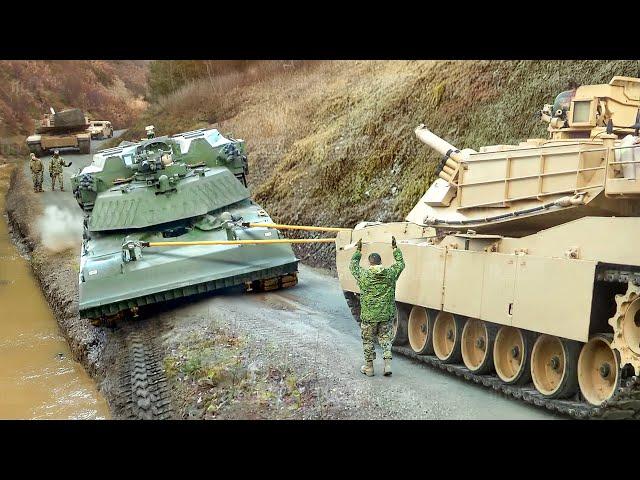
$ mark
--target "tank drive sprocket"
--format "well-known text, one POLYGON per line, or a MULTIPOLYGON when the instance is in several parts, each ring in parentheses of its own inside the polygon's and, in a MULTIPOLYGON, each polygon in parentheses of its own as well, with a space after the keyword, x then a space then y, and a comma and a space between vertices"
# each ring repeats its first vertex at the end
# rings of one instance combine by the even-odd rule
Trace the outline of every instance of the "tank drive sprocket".
POLYGON ((625 294, 616 295, 615 299, 617 306, 614 316, 610 318, 608 322, 614 331, 613 340, 611 344, 612 348, 618 351, 620 355, 621 367, 629 363, 633 368, 636 375, 640 375, 640 286, 629 280, 627 290, 625 294))

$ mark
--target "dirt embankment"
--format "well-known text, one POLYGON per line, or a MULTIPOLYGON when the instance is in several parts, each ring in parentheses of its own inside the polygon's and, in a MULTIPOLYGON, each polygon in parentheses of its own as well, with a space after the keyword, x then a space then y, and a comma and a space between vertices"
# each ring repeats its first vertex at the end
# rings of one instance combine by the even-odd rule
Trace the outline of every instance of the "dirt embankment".
POLYGON ((31 194, 31 187, 20 168, 15 168, 12 174, 10 186, 7 196, 6 209, 10 224, 18 238, 29 254, 32 267, 44 294, 56 317, 60 327, 76 357, 93 377, 102 380, 105 374, 104 356, 108 333, 106 329, 94 326, 86 319, 80 319, 78 313, 78 264, 76 256, 67 251, 57 253, 48 251, 41 243, 37 223, 42 208, 35 196, 31 194))

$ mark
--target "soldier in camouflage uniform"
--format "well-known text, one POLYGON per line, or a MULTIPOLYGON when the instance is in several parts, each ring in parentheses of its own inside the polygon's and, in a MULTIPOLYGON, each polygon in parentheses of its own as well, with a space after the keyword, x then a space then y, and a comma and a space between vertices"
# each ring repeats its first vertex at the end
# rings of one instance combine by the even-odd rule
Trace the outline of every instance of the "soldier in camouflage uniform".
POLYGON ((43 180, 43 176, 44 168, 42 163, 40 159, 36 157, 35 153, 31 153, 30 158, 30 171, 31 171, 34 188, 34 192, 43 192, 42 186, 43 180))
POLYGON ((64 191, 64 186, 63 167, 67 167, 71 165, 71 162, 68 164, 65 163, 63 158, 59 156, 59 151, 55 150, 53 155, 50 161, 49 167, 49 171, 51 179, 52 187, 52 191, 56 190, 55 189, 56 181, 58 180, 60 184, 60 191, 64 191))
POLYGON ((363 342, 365 363, 361 368, 361 372, 369 376, 374 376, 373 361, 376 357, 374 341, 376 337, 383 351, 383 356, 385 364, 384 371, 385 376, 391 375, 391 348, 393 337, 393 320, 396 316, 395 295, 395 288, 396 282, 405 265, 401 251, 397 248, 396 239, 392 237, 393 256, 396 262, 390 267, 386 268, 382 267, 380 254, 374 253, 370 254, 368 258, 371 267, 364 269, 360 267, 362 240, 358 241, 357 248, 351 260, 350 269, 358 284, 360 291, 361 315, 361 334, 363 342))

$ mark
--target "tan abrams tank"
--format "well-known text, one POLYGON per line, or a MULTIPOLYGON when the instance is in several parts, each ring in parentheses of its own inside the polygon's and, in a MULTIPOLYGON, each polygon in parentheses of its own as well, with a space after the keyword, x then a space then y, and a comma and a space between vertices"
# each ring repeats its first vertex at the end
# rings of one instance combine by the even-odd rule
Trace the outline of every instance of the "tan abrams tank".
POLYGON ((517 145, 501 145, 459 150, 420 125, 415 132, 420 140, 444 155, 437 179, 402 223, 361 223, 352 230, 337 234, 337 273, 354 316, 359 314, 358 287, 348 268, 357 240, 364 239, 363 259, 373 250, 381 254, 386 265, 392 262, 390 239, 394 234, 405 257, 406 267, 397 284, 396 299, 398 308, 394 344, 397 351, 522 400, 576 417, 640 418, 640 268, 640 184, 640 78, 614 77, 608 85, 583 86, 559 95, 553 105, 546 105, 540 115, 549 125, 548 139, 529 139, 517 145))

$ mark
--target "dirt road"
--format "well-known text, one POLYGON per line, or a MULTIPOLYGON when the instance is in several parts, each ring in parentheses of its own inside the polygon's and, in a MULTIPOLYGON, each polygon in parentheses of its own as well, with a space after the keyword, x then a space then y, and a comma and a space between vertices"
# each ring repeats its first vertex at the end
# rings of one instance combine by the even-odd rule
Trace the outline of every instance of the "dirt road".
MULTIPOLYGON (((300 265, 300 284, 291 289, 261 294, 245 294, 234 290, 217 295, 184 302, 171 307, 144 323, 157 324, 160 344, 168 349, 186 335, 200 332, 212 323, 221 324, 253 339, 256 351, 271 364, 289 365, 303 374, 315 377, 316 396, 321 405, 329 406, 327 418, 386 419, 540 419, 557 418, 546 412, 500 396, 493 392, 396 355, 393 376, 388 378, 378 374, 371 379, 358 372, 363 358, 358 326, 352 318, 336 278, 323 271, 300 265)), ((48 170, 45 174, 44 193, 40 195, 44 205, 55 205, 70 212, 79 213, 77 204, 71 193, 69 179, 72 173, 90 163, 92 156, 61 152, 67 161, 72 161, 73 165, 65 170, 65 192, 51 192, 48 170)), ((379 352, 376 367, 380 372, 382 359, 379 352)), ((101 142, 92 142, 94 151, 100 148, 101 142)), ((48 156, 42 160, 48 167, 48 156)), ((319 418, 324 416, 320 407, 319 418)))
POLYGON ((321 270, 300 266, 300 284, 291 289, 259 294, 244 294, 239 291, 233 291, 184 304, 158 315, 156 320, 172 327, 164 336, 182 335, 206 328, 209 322, 224 323, 234 330, 251 337, 270 363, 293 365, 299 372, 317 377, 317 396, 323 403, 331 406, 332 418, 379 419, 545 419, 556 418, 546 412, 500 396, 484 388, 463 381, 396 355, 394 362, 394 372, 391 378, 380 375, 382 361, 380 351, 375 366, 379 372, 371 379, 358 372, 362 359, 362 349, 358 324, 353 320, 344 300, 337 279, 321 270))

